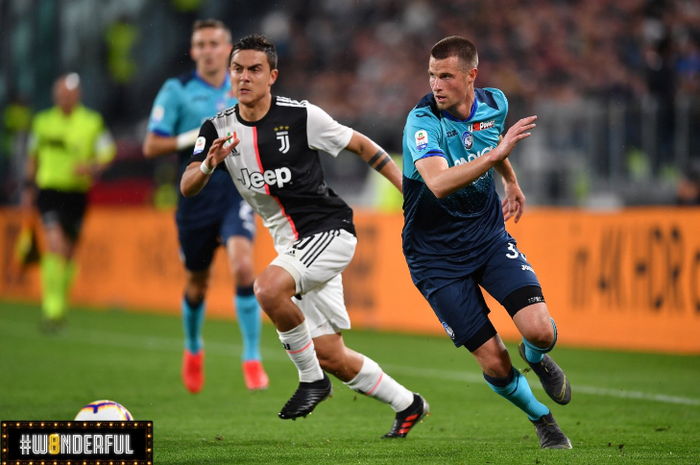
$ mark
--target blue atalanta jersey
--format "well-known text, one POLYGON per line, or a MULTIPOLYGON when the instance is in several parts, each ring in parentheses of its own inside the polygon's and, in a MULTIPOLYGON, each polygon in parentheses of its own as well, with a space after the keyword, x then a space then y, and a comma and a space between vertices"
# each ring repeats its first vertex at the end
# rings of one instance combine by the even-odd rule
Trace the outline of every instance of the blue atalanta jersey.
MULTIPOLYGON (((210 85, 197 76, 196 72, 192 71, 178 77, 169 79, 164 83, 154 102, 148 125, 148 131, 164 137, 173 137, 193 129, 199 129, 206 119, 213 117, 218 113, 236 104, 237 100, 233 97, 228 74, 222 86, 217 88, 210 85)), ((205 224, 223 214, 222 205, 230 205, 241 200, 227 173, 215 172, 201 193, 191 198, 186 198, 180 194, 177 215, 178 221, 201 222, 205 224)), ((189 147, 178 152, 181 174, 184 170, 193 152, 193 147, 189 147)))
POLYGON ((476 98, 468 118, 462 121, 438 109, 432 93, 424 96, 408 115, 403 136, 403 180, 404 208, 403 249, 413 278, 416 282, 426 277, 459 277, 476 269, 487 258, 490 248, 506 240, 512 240, 506 231, 499 198, 495 188, 492 169, 470 184, 442 199, 438 199, 426 185, 415 166, 417 161, 427 157, 442 156, 450 167, 472 161, 495 148, 503 131, 508 108, 508 101, 500 90, 491 88, 475 89, 476 98))

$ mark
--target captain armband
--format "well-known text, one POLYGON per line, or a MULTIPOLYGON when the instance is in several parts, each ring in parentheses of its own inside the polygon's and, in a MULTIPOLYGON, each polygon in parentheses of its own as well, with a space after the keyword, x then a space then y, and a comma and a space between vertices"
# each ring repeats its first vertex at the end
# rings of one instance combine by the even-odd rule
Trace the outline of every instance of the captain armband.
POLYGON ((383 149, 379 148, 379 150, 368 162, 369 166, 376 170, 379 173, 382 169, 387 163, 391 162, 391 158, 383 149))

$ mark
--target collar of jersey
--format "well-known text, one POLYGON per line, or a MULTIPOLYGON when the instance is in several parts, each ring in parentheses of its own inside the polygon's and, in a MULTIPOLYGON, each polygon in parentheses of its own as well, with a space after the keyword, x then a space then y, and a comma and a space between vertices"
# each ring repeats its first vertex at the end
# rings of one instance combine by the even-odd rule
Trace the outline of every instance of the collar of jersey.
POLYGON ((277 105, 276 104, 276 99, 277 97, 273 94, 271 97, 271 104, 270 108, 266 114, 260 119, 252 122, 242 119, 239 109, 239 104, 234 105, 236 117, 239 123, 245 126, 251 126, 249 127, 257 126, 265 122, 272 114, 277 105))
POLYGON ((230 78, 228 73, 226 74, 225 79, 221 86, 217 87, 213 86, 200 77, 200 76, 195 69, 194 73, 195 79, 196 79, 203 85, 212 89, 218 90, 226 88, 229 84, 229 82, 230 78))
POLYGON ((448 112, 446 110, 442 110, 441 112, 443 116, 450 120, 458 122, 466 122, 471 120, 474 116, 477 110, 478 104, 478 99, 475 93, 474 95, 474 101, 469 115, 466 119, 462 120, 452 115, 448 112))

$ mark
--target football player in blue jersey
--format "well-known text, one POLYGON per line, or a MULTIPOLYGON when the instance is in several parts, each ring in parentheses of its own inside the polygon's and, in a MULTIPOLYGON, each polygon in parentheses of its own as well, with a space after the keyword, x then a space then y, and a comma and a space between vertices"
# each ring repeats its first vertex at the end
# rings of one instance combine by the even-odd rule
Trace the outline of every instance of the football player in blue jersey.
POLYGON ((565 374, 549 355, 557 340, 557 329, 550 315, 536 274, 505 228, 505 221, 513 217, 516 223, 523 213, 525 199, 508 157, 517 143, 530 136, 537 116, 522 118, 502 135, 508 108, 507 99, 500 90, 492 88, 475 88, 474 83, 478 73, 478 55, 475 46, 466 38, 451 36, 440 41, 431 49, 428 72, 432 92, 421 99, 408 115, 403 137, 403 178, 404 208, 403 249, 414 283, 427 300, 456 346, 468 349, 476 359, 490 388, 522 410, 534 425, 542 448, 567 449, 573 446, 558 426, 548 407, 536 400, 524 376, 513 367, 505 346, 488 317, 488 310, 480 286, 505 307, 522 336, 519 353, 539 378, 546 393, 558 404, 567 404, 571 398, 571 386, 565 374), (494 170, 500 174, 504 187, 505 197, 501 203, 494 184, 494 170))
MULTIPOLYGON (((191 393, 199 392, 203 385, 203 344, 201 333, 205 311, 205 299, 210 277, 210 268, 215 250, 221 245, 225 247, 236 284, 234 303, 243 341, 242 367, 247 388, 251 390, 267 389, 269 379, 262 366, 260 353, 261 311, 253 292, 254 272, 252 256, 252 244, 255 228, 252 210, 233 187, 229 176, 222 172, 214 175, 200 196, 188 199, 180 196, 176 216, 181 252, 186 270, 186 281, 182 307, 185 342, 182 371, 183 382, 191 393)), ((232 93, 228 69, 228 57, 232 47, 230 30, 219 20, 201 20, 194 23, 190 53, 196 64, 196 70, 179 77, 167 79, 155 99, 143 148, 146 158, 152 158, 178 151, 181 173, 191 155, 201 124, 208 118, 236 103, 232 93)))

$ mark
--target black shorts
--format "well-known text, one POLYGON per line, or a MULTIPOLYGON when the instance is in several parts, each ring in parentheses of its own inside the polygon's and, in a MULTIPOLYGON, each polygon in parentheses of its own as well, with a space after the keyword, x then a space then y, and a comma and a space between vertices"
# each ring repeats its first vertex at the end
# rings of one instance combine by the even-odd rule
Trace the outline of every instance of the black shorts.
POLYGON ((87 205, 87 193, 65 192, 46 189, 41 189, 38 194, 37 201, 37 206, 41 215, 42 221, 45 226, 50 226, 58 223, 62 228, 66 235, 75 240, 79 235, 87 205))
POLYGON ((186 269, 192 272, 197 272, 209 269, 213 260, 214 254, 219 245, 225 244, 230 237, 235 236, 245 237, 252 242, 255 231, 255 222, 253 209, 241 198, 238 204, 233 204, 227 207, 223 215, 212 223, 203 225, 190 222, 182 218, 176 219, 180 244, 180 253, 186 269))

